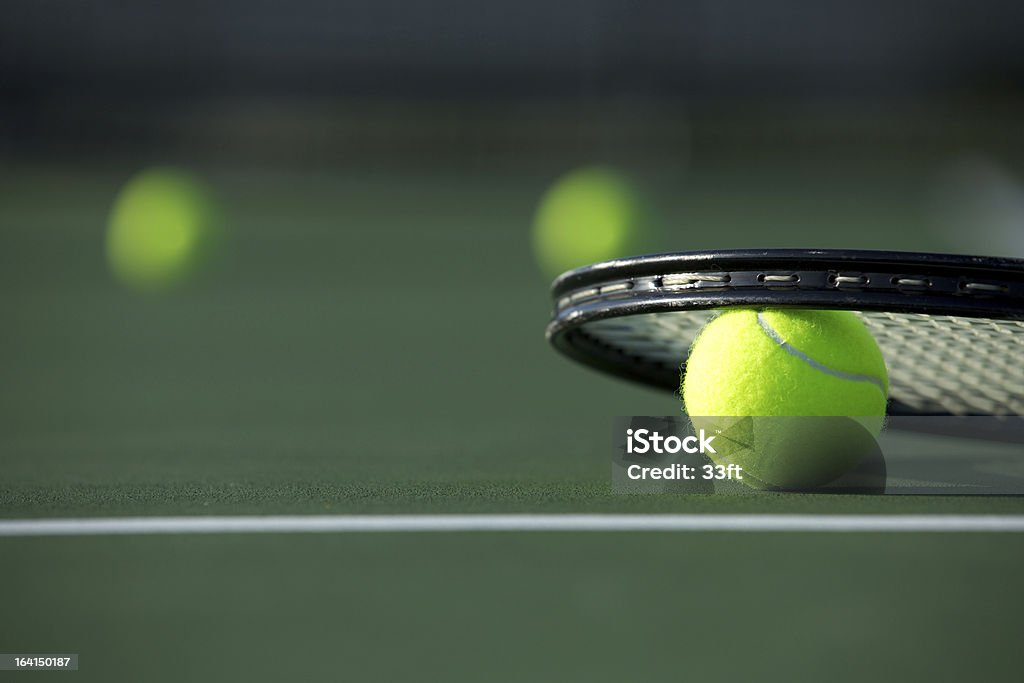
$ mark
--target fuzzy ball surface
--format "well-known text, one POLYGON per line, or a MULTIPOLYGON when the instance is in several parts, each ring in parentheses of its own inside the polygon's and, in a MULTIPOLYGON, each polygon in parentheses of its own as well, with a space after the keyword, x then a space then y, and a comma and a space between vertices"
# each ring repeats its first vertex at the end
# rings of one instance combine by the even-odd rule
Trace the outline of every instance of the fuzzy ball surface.
POLYGON ((833 480, 855 466, 883 427, 888 391, 888 377, 881 351, 864 323, 852 313, 841 311, 731 309, 711 320, 697 337, 689 353, 681 389, 685 409, 695 423, 720 433, 718 454, 710 456, 720 464, 739 464, 744 470, 744 482, 758 488, 812 488, 833 480))

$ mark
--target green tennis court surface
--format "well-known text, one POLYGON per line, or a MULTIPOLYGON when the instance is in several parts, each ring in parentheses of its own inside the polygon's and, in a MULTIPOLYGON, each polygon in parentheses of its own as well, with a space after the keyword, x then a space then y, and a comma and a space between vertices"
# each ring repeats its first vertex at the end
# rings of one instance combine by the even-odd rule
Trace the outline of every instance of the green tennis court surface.
MULTIPOLYGON (((108 167, 19 166, 0 173, 0 518, 13 519, 149 516, 548 513, 1023 515, 1024 499, 1006 496, 615 496, 609 491, 609 422, 614 415, 673 413, 675 399, 592 374, 557 357, 542 341, 548 310, 546 284, 532 265, 526 231, 546 173, 536 169, 243 172, 213 165, 201 170, 220 193, 228 214, 231 245, 220 268, 182 292, 162 297, 136 296, 115 284, 103 262, 102 234, 112 195, 134 166, 112 162, 108 167)), ((147 535, 0 539, 0 642, 5 652, 72 652, 81 655, 79 672, 32 674, 41 680, 376 680, 525 681, 720 680, 1009 679, 1021 676, 1019 658, 1008 647, 1020 619, 1024 537, 1013 533, 472 533, 147 535)), ((951 249, 914 231, 925 222, 907 199, 925 191, 914 168, 764 168, 723 164, 688 184, 667 169, 650 171, 652 187, 661 187, 670 248, 804 245, 811 233, 816 247, 951 249)), ((909 437, 925 457, 940 446, 926 437, 909 437)))

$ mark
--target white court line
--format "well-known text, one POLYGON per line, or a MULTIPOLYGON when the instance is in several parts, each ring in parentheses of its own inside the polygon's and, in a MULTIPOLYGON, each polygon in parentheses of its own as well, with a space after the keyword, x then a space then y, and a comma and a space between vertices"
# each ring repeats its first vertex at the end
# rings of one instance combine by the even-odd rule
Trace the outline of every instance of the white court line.
POLYGON ((456 532, 588 532, 655 531, 695 532, 703 531, 758 532, 1024 532, 1024 515, 763 515, 597 514, 452 514, 448 515, 342 515, 146 517, 0 520, 0 536, 80 536, 84 535, 254 533, 456 532))

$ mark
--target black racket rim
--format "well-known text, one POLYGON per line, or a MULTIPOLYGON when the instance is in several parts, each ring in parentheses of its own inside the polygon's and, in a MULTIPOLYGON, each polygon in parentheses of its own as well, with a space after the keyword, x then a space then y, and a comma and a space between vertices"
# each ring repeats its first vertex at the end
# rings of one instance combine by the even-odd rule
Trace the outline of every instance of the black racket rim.
POLYGON ((661 253, 611 260, 567 271, 555 279, 550 290, 555 300, 576 289, 624 276, 635 277, 651 276, 685 270, 704 271, 756 270, 853 269, 862 271, 877 267, 883 272, 913 274, 958 275, 968 271, 980 278, 1009 278, 1018 283, 1024 281, 1024 258, 958 255, 945 253, 828 249, 728 249, 661 253))

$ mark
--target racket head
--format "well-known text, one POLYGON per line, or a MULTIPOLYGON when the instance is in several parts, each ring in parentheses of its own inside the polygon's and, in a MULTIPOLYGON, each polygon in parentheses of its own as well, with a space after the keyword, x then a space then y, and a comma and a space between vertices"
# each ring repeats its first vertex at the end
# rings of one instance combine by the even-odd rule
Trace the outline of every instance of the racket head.
POLYGON ((554 314, 546 332, 550 343, 567 357, 604 372, 669 391, 677 391, 690 345, 703 325, 719 310, 737 307, 852 310, 864 320, 881 347, 890 375, 890 415, 1023 415, 1024 403, 1024 259, 883 251, 786 249, 782 250, 732 250, 659 254, 608 261, 567 272, 553 283, 554 314))

